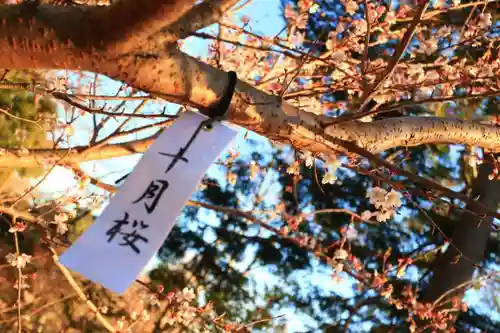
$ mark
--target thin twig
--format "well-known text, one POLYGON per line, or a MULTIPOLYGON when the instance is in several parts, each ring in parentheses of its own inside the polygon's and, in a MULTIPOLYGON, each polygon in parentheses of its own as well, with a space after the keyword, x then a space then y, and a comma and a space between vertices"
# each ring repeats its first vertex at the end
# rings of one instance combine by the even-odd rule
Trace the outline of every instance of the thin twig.
POLYGON ((361 216, 358 214, 348 209, 340 208, 326 208, 328 209, 324 209, 316 210, 312 212, 304 214, 305 217, 323 214, 336 213, 344 213, 349 215, 354 219, 360 221, 371 224, 380 224, 378 223, 373 221, 369 221, 363 220, 361 216))
POLYGON ((430 3, 428 0, 426 3, 420 6, 412 22, 408 28, 405 32, 400 42, 396 47, 395 52, 390 61, 386 70, 380 78, 374 83, 370 89, 365 92, 361 98, 362 102, 358 110, 359 113, 363 113, 364 109, 371 100, 376 94, 379 88, 384 84, 386 80, 390 78, 395 69, 407 48, 410 43, 415 32, 420 23, 423 16, 426 10, 430 3))
MULTIPOLYGON (((22 288, 24 287, 24 283, 22 283, 22 277, 23 279, 22 270, 20 266, 18 261, 17 263, 18 280, 17 287, 17 323, 18 333, 22 333, 22 303, 21 299, 22 295, 22 288)), ((13 236, 15 245, 16 255, 19 261, 20 254, 20 250, 18 236, 17 231, 14 231, 13 236)), ((17 216, 14 216, 12 224, 15 225, 17 221, 17 216)))
POLYGON ((392 111, 403 108, 426 104, 435 103, 451 102, 455 101, 472 99, 483 98, 495 97, 500 95, 500 91, 490 91, 490 92, 478 94, 460 95, 451 96, 447 97, 431 98, 414 101, 404 101, 387 106, 388 107, 379 108, 363 113, 346 114, 323 122, 322 126, 325 127, 332 125, 338 124, 349 121, 357 120, 365 117, 392 111))
POLYGON ((95 313, 97 320, 110 332, 116 333, 117 331, 109 322, 100 312, 98 308, 85 294, 82 289, 75 280, 69 271, 64 266, 60 264, 58 255, 56 251, 51 247, 49 248, 52 253, 52 257, 55 264, 59 269, 62 273, 79 298, 88 306, 91 311, 95 313))
POLYGON ((31 187, 15 200, 11 205, 12 208, 14 208, 16 204, 17 204, 34 190, 44 181, 57 165, 59 165, 66 156, 70 153, 71 149, 70 147, 57 162, 53 164, 45 174, 35 185, 31 187))
POLYGON ((18 120, 34 124, 36 126, 42 130, 44 131, 43 127, 38 124, 38 122, 33 120, 17 116, 2 108, 0 108, 0 112, 8 116, 18 120))
POLYGON ((135 96, 103 95, 99 95, 79 94, 66 94, 68 97, 73 98, 83 99, 90 100, 106 100, 110 101, 114 100, 127 101, 135 101, 152 100, 156 99, 156 98, 150 95, 140 96, 135 96))
POLYGON ((118 189, 115 186, 107 184, 94 177, 91 177, 84 172, 77 164, 72 164, 67 167, 70 167, 75 173, 77 175, 80 177, 87 177, 90 179, 90 183, 95 186, 100 188, 111 193, 116 193, 118 189))
POLYGON ((176 116, 170 115, 164 113, 158 114, 144 114, 122 113, 114 113, 104 110, 100 108, 91 108, 73 100, 65 94, 57 92, 51 94, 58 99, 62 100, 71 105, 83 111, 87 112, 91 114, 98 114, 115 117, 130 117, 151 119, 152 118, 171 118, 176 116))
POLYGON ((481 282, 489 279, 495 276, 500 274, 500 271, 495 271, 491 273, 484 276, 478 277, 478 278, 474 280, 469 280, 462 283, 450 289, 445 292, 438 298, 434 301, 432 305, 432 309, 433 309, 447 296, 459 290, 459 289, 467 287, 469 285, 471 285, 476 282, 481 282))
POLYGON ((365 75, 368 65, 368 55, 370 38, 371 22, 371 15, 369 5, 369 0, 364 0, 365 14, 365 19, 367 23, 367 30, 365 40, 364 51, 363 55, 361 68, 362 70, 362 75, 365 75))
POLYGON ((245 327, 251 327, 257 324, 265 322, 270 321, 281 318, 285 316, 285 314, 284 314, 269 318, 265 318, 258 320, 253 321, 242 326, 245 327))
POLYGON ((134 128, 111 135, 105 138, 83 151, 82 150, 82 154, 87 154, 97 150, 108 143, 109 141, 125 136, 133 134, 146 130, 154 128, 165 127, 172 124, 173 120, 171 119, 166 120, 155 123, 134 128))
POLYGON ((425 218, 429 221, 433 228, 435 228, 438 232, 449 244, 449 246, 459 253, 460 257, 462 258, 462 257, 473 265, 478 267, 478 264, 469 257, 463 253, 463 251, 458 248, 453 242, 445 233, 439 225, 428 215, 426 211, 419 206, 414 200, 412 200, 410 196, 405 196, 413 205, 416 209, 420 211, 425 218))
MULTIPOLYGON (((126 101, 121 101, 119 104, 114 107, 113 107, 112 111, 108 111, 112 114, 105 116, 97 125, 95 120, 94 120, 94 124, 92 136, 89 142, 89 146, 94 144, 97 140, 99 134, 102 128, 107 124, 110 119, 112 119, 116 120, 115 116, 110 115, 115 113, 123 107, 126 103, 126 101)), ((116 95, 117 95, 121 92, 122 86, 121 86, 117 92, 116 95)), ((92 118, 96 120, 96 116, 94 113, 92 118)), ((132 119, 129 117, 127 117, 127 119, 132 119)))
MULTIPOLYGON (((476 7, 474 6, 485 4, 485 2, 488 4, 497 2, 497 0, 486 1, 481 1, 473 2, 457 5, 458 6, 449 7, 442 9, 438 9, 427 12, 424 16, 422 20, 422 21, 426 21, 431 19, 432 18, 441 14, 453 11, 459 10, 470 7, 476 7)), ((401 18, 396 20, 397 23, 406 22, 408 22, 412 20, 411 18, 401 18)))
POLYGON ((232 14, 233 14, 238 11, 244 8, 249 5, 252 1, 253 0, 246 0, 245 2, 240 5, 235 7, 235 8, 229 10, 229 13, 232 14))

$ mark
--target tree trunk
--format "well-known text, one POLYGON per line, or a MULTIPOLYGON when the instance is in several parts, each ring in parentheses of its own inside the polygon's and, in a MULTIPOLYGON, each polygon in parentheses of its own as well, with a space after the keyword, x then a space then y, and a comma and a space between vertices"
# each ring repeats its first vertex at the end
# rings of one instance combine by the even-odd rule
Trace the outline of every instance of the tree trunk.
MULTIPOLYGON (((464 296, 468 281, 474 276, 475 264, 479 264, 484 257, 492 226, 493 218, 476 213, 468 204, 452 235, 450 245, 445 254, 436 261, 431 279, 423 294, 422 301, 434 303, 438 300, 441 305, 439 309, 452 308, 451 299, 455 297, 461 300, 464 296)), ((485 161, 479 168, 479 174, 474 182, 471 197, 475 199, 495 212, 500 202, 500 180, 488 180, 494 164, 485 161)), ((452 325, 456 319, 458 312, 454 312, 453 321, 449 323, 452 325)))

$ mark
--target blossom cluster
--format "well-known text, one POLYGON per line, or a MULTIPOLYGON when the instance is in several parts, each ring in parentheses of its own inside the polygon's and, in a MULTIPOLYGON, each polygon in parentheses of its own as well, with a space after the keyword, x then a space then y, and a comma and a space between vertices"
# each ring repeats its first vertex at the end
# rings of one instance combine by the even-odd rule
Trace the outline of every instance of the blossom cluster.
MULTIPOLYGON (((393 102, 448 98, 459 95, 480 95, 500 88, 494 74, 500 72, 500 58, 495 58, 490 36, 494 27, 492 15, 487 12, 475 12, 460 31, 452 25, 434 26, 422 23, 415 29, 414 40, 406 49, 407 55, 399 60, 387 78, 384 73, 391 70, 391 58, 384 55, 373 59, 361 60, 359 55, 364 53, 366 48, 385 48, 388 44, 400 43, 407 29, 396 29, 394 25, 413 20, 415 8, 403 4, 390 9, 382 3, 372 2, 364 3, 354 0, 342 0, 346 15, 336 17, 325 43, 326 52, 319 54, 309 51, 305 46, 307 41, 304 32, 311 15, 319 15, 322 9, 316 1, 298 1, 296 8, 290 2, 285 6, 284 15, 291 27, 289 38, 261 37, 247 29, 234 26, 223 31, 224 47, 216 40, 208 61, 213 60, 215 49, 220 53, 221 63, 228 71, 237 69, 242 79, 268 92, 282 95, 291 104, 309 112, 324 115, 335 109, 345 111, 362 95, 365 87, 374 84, 380 77, 386 77, 373 99, 380 104, 393 102), (469 47, 491 49, 475 59, 454 57, 453 52, 469 47), (333 100, 322 97, 339 90, 347 92, 347 100, 333 100), (365 15, 359 15, 366 10, 370 11, 370 23, 366 21, 365 15), (366 46, 366 37, 369 32, 371 42, 366 46)), ((457 0, 447 4, 443 1, 434 1, 430 8, 452 13, 461 9, 457 0)))
POLYGON ((369 198, 370 203, 374 205, 377 210, 373 212, 368 210, 363 212, 361 216, 363 220, 369 220, 374 216, 378 222, 384 222, 390 219, 396 212, 396 208, 401 207, 402 203, 401 199, 402 197, 401 193, 398 192, 393 189, 389 192, 382 188, 378 187, 373 187, 367 191, 366 197, 369 198))

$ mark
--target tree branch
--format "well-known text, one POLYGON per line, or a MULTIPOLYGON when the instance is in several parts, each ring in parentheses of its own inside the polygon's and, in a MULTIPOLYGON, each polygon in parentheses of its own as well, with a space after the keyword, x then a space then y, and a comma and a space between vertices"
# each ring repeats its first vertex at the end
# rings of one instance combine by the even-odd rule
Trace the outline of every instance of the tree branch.
POLYGON ((61 264, 60 264, 58 255, 56 251, 52 248, 49 249, 53 253, 52 257, 55 264, 63 274, 67 281, 81 300, 83 301, 96 316, 97 321, 106 328, 106 330, 113 333, 117 331, 101 313, 97 307, 85 294, 82 288, 80 287, 71 274, 70 271, 61 264))
MULTIPOLYGON (((178 115, 171 115, 163 113, 159 114, 152 114, 132 113, 118 112, 106 111, 103 107, 99 108, 93 108, 85 105, 73 99, 67 94, 59 92, 53 92, 52 95, 55 98, 65 102, 70 105, 90 114, 98 114, 113 117, 142 118, 146 119, 163 118, 176 118, 178 115)), ((142 99, 143 103, 146 99, 142 99)))
MULTIPOLYGON (((73 34, 74 40, 81 42, 88 33, 77 29, 68 17, 78 19, 78 28, 85 19, 80 8, 74 7, 60 8, 42 5, 36 14, 37 20, 29 24, 16 18, 14 6, 0 6, 0 21, 6 17, 8 24, 0 25, 0 66, 6 68, 56 68, 79 69, 100 73, 171 101, 186 101, 187 105, 199 108, 201 112, 213 105, 224 95, 228 81, 226 73, 182 52, 173 44, 159 54, 130 54, 115 58, 104 52, 81 48, 74 43, 60 42, 60 37, 73 34), (49 46, 41 50, 37 43, 49 46), (23 43, 8 42, 16 40, 23 43)), ((478 145, 494 151, 500 151, 500 129, 489 125, 468 123, 452 119, 424 117, 420 118, 407 117, 367 123, 349 122, 326 127, 324 133, 347 141, 352 141, 372 152, 379 152, 394 146, 412 146, 430 142, 478 145)), ((307 149, 314 153, 328 153, 341 147, 308 129, 321 127, 317 116, 282 102, 279 97, 265 93, 242 81, 238 81, 228 116, 229 121, 274 140, 292 144, 299 149, 307 149)), ((69 156, 76 164, 80 161, 123 156, 145 150, 152 139, 148 139, 125 144, 104 146, 102 151, 83 156, 78 152, 69 156)), ((54 157, 54 151, 36 151, 35 155, 14 157, 12 153, 8 153, 0 160, 29 165, 37 164, 35 157, 54 157)))
POLYGON ((176 21, 192 8, 196 1, 194 0, 120 0, 100 11, 96 17, 96 24, 103 35, 103 43, 107 46, 108 50, 117 54, 121 54, 136 48, 146 41, 148 37, 158 32, 161 28, 166 27, 176 21))
POLYGON ((417 11, 410 25, 404 34, 400 42, 397 46, 393 55, 385 71, 379 79, 367 90, 363 94, 361 98, 361 104, 358 110, 359 113, 363 113, 364 109, 371 100, 377 93, 377 90, 383 85, 385 81, 389 79, 392 75, 401 58, 409 45, 416 30, 421 21, 424 14, 430 2, 426 1, 417 11))
POLYGON ((166 43, 171 43, 184 38, 188 37, 191 33, 203 28, 211 25, 219 21, 223 14, 240 1, 241 0, 206 0, 203 2, 193 7, 183 15, 180 19, 169 26, 167 26, 158 33, 151 37, 151 41, 156 45, 156 48, 165 44, 166 43))
POLYGON ((0 214, 4 214, 13 217, 15 216, 19 219, 32 223, 37 223, 41 220, 28 212, 25 212, 17 210, 11 207, 0 205, 0 214))
POLYGON ((60 160, 62 156, 66 155, 64 158, 64 164, 76 164, 93 160, 102 160, 112 158, 127 156, 138 153, 142 153, 147 150, 154 140, 156 139, 157 135, 152 136, 144 139, 132 141, 124 143, 104 145, 97 150, 88 150, 88 146, 84 146, 74 147, 70 149, 63 148, 54 150, 52 149, 34 149, 27 152, 22 152, 12 149, 5 149, 0 156, 0 168, 5 167, 10 167, 14 165, 17 167, 34 167, 42 165, 45 163, 51 164, 60 160))
POLYGON ((435 117, 428 117, 406 116, 408 117, 389 118, 373 122, 352 122, 333 125, 326 128, 325 133, 332 136, 355 142, 360 146, 373 153, 379 153, 393 147, 401 146, 406 147, 429 143, 441 143, 462 144, 486 148, 492 151, 500 151, 500 127, 496 126, 469 122, 458 119, 435 117))

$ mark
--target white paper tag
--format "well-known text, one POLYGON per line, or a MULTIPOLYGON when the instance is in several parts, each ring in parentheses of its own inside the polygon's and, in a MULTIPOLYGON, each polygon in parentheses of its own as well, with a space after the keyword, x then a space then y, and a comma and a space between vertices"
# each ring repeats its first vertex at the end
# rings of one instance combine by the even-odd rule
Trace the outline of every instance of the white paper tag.
POLYGON ((184 206, 206 171, 237 134, 237 130, 215 121, 212 131, 200 130, 192 142, 185 148, 202 121, 208 119, 202 115, 191 112, 183 112, 179 118, 168 128, 159 137, 145 153, 119 190, 94 223, 72 245, 60 258, 60 262, 70 269, 80 273, 89 279, 102 285, 113 292, 123 294, 134 281, 155 253, 161 246, 173 227, 184 206), (174 157, 184 147, 183 159, 178 159, 172 168, 174 157))

